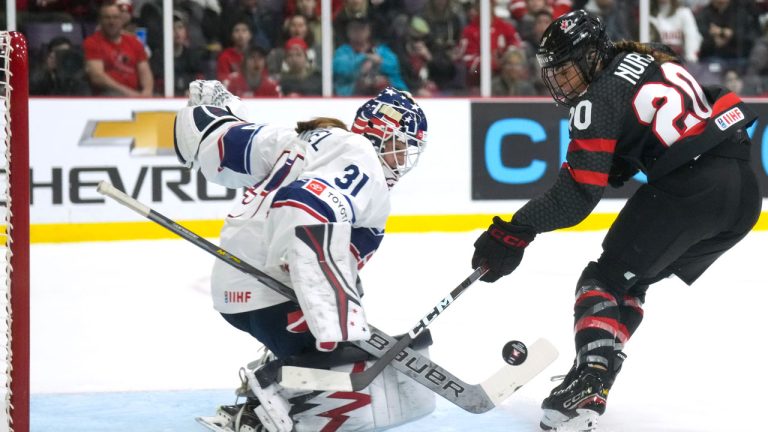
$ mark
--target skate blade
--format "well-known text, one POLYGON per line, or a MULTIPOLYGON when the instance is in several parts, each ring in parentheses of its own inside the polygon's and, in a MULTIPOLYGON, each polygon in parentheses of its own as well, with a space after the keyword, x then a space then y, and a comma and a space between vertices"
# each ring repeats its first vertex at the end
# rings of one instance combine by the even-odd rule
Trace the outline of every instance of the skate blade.
POLYGON ((589 409, 576 409, 577 416, 570 418, 556 410, 543 409, 544 413, 541 422, 542 429, 557 432, 589 432, 596 431, 599 414, 589 409))
POLYGON ((214 416, 204 417, 196 417, 195 420, 200 424, 212 431, 217 432, 233 432, 233 430, 226 425, 228 424, 227 419, 220 416, 214 416))

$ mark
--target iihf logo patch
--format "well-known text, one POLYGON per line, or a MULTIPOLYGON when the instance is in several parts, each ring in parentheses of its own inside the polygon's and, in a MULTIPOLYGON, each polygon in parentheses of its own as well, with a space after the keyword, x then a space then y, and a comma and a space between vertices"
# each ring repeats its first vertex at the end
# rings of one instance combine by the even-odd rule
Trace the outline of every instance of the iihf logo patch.
POLYGON ((716 118, 715 121, 719 129, 723 131, 727 129, 745 118, 743 112, 737 107, 735 107, 716 118))

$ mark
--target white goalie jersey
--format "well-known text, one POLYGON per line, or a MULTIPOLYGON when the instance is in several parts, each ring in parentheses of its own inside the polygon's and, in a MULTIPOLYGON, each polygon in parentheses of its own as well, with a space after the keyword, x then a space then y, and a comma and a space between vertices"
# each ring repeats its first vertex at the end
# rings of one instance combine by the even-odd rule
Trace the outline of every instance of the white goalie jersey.
MULTIPOLYGON (((195 161, 189 165, 199 167, 207 180, 231 188, 245 188, 245 192, 226 218, 221 234, 221 247, 291 286, 288 255, 296 226, 329 223, 349 224, 351 229, 349 246, 355 275, 377 248, 383 237, 385 223, 390 210, 389 191, 378 156, 370 141, 360 135, 337 128, 317 129, 297 134, 292 128, 247 122, 218 107, 202 105, 184 108, 177 116, 176 139, 200 142, 195 161)), ((253 278, 217 260, 212 275, 212 292, 215 310, 224 313, 238 313, 271 306, 287 300, 253 278)))

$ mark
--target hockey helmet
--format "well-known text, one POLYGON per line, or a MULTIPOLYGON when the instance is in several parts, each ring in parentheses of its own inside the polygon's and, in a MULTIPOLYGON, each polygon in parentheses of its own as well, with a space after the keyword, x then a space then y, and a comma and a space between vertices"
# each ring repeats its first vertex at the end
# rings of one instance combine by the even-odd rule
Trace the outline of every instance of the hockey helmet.
POLYGON ((605 26, 597 16, 590 14, 583 10, 576 10, 560 17, 553 21, 543 34, 537 53, 537 59, 541 68, 542 78, 556 102, 566 105, 572 106, 574 102, 585 90, 595 77, 596 69, 600 62, 608 58, 613 46, 605 31, 605 26))
POLYGON ((361 134, 370 140, 377 152, 385 172, 388 184, 392 185, 415 166, 426 145, 427 131, 427 122, 424 112, 408 92, 398 90, 392 87, 387 87, 376 96, 368 101, 359 108, 351 128, 352 132, 361 134))

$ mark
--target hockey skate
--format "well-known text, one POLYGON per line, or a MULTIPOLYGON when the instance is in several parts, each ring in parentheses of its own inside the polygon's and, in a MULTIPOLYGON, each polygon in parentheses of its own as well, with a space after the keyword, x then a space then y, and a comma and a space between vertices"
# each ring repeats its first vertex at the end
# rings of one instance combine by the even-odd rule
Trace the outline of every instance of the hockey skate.
POLYGON ((259 402, 256 398, 248 398, 245 403, 230 405, 223 405, 218 408, 215 416, 207 417, 199 417, 195 420, 212 431, 221 432, 266 432, 267 430, 263 425, 253 410, 258 406, 259 402))
POLYGON ((566 376, 563 382, 552 390, 549 396, 542 403, 543 414, 540 425, 542 430, 572 431, 592 431, 596 429, 598 417, 604 413, 606 405, 609 388, 607 384, 611 379, 611 374, 600 366, 585 365, 578 368, 573 367, 566 376))

